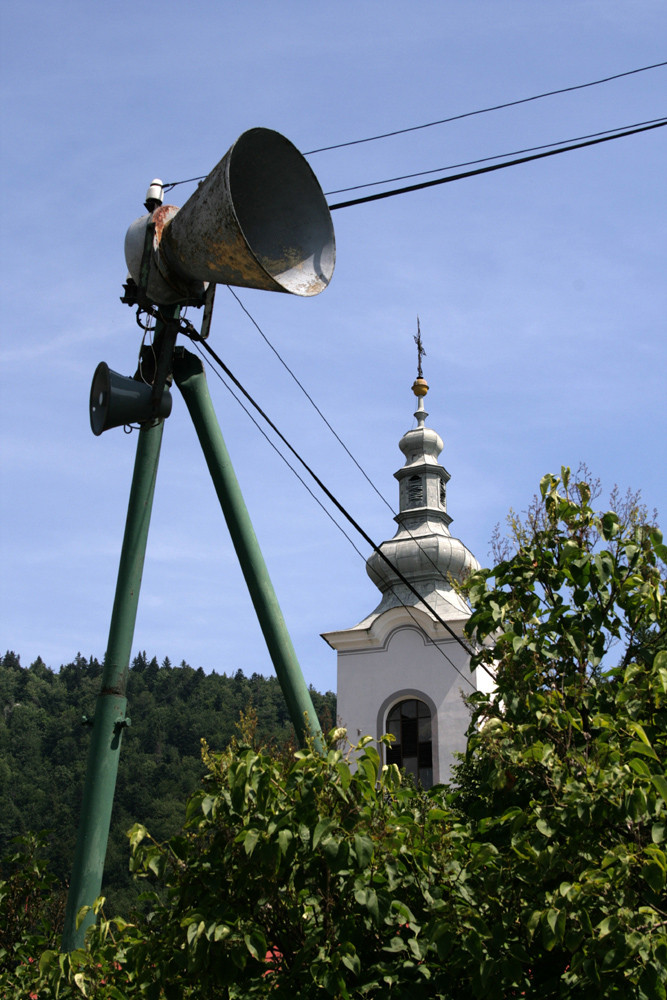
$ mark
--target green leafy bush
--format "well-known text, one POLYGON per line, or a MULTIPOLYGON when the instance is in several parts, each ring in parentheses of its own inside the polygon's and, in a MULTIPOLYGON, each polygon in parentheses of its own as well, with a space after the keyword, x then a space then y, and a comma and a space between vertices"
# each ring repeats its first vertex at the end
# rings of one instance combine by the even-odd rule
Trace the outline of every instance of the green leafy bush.
POLYGON ((478 650, 471 665, 484 664, 496 674, 494 691, 474 695, 467 753, 458 766, 456 786, 423 790, 383 761, 368 737, 350 750, 341 749, 344 731, 332 731, 325 752, 271 753, 254 744, 251 727, 222 754, 203 747, 206 778, 189 801, 182 832, 161 842, 139 823, 130 832, 133 873, 148 888, 147 914, 129 922, 99 917, 82 950, 65 956, 44 950, 34 981, 53 996, 177 998, 400 998, 438 1000, 516 997, 657 1000, 666 996, 667 641, 665 591, 665 545, 636 504, 619 513, 592 510, 590 483, 572 481, 567 470, 544 478, 539 501, 524 522, 514 521, 517 546, 492 569, 473 574, 466 586, 474 610, 467 629, 478 650))
POLYGON ((590 506, 591 483, 571 481, 568 469, 560 477, 548 476, 542 481, 540 499, 523 525, 515 520, 516 553, 470 579, 467 588, 474 611, 467 628, 482 646, 474 662, 495 666, 496 690, 490 695, 477 694, 466 760, 459 770, 458 806, 475 831, 498 853, 476 889, 489 932, 482 945, 492 995, 506 995, 514 979, 535 996, 664 997, 667 972, 665 823, 667 814, 667 643, 664 566, 667 549, 632 496, 621 517, 615 512, 595 513, 590 506))

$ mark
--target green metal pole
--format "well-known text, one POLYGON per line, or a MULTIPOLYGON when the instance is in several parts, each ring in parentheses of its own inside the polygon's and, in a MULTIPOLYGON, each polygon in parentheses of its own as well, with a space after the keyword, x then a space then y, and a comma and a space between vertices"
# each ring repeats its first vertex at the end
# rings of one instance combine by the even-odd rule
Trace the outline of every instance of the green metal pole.
POLYGON ((81 906, 91 905, 100 894, 119 759, 122 731, 129 723, 126 714, 126 689, 131 651, 164 423, 160 422, 154 425, 141 427, 138 442, 103 674, 101 691, 97 699, 71 883, 68 895, 62 943, 63 952, 83 946, 86 927, 95 921, 90 911, 77 930, 76 919, 81 906))
POLYGON ((318 751, 322 752, 321 732, 317 716, 283 617, 224 442, 209 393, 202 363, 199 358, 181 348, 177 348, 174 355, 173 372, 175 381, 182 394, 194 424, 232 539, 268 649, 301 745, 310 737, 318 751))

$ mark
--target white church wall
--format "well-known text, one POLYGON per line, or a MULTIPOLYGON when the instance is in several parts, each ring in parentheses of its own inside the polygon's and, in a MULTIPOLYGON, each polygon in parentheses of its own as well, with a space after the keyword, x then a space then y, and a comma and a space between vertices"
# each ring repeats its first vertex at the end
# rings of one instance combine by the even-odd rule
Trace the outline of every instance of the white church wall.
POLYGON ((413 625, 401 625, 392 630, 380 646, 338 650, 338 719, 348 730, 348 738, 353 742, 368 734, 377 739, 385 732, 386 718, 392 707, 406 698, 417 698, 428 704, 432 714, 432 739, 434 751, 434 782, 449 780, 454 754, 465 751, 469 711, 463 700, 464 693, 472 693, 474 681, 469 669, 466 653, 454 639, 435 643, 413 625))

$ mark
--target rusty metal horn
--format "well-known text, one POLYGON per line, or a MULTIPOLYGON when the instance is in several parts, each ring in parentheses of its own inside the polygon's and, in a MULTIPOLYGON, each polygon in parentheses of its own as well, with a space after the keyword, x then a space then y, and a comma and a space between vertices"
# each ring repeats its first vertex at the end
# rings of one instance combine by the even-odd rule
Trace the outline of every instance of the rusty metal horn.
MULTIPOLYGON (((335 241, 330 212, 318 181, 303 155, 281 134, 262 127, 244 132, 181 208, 166 205, 156 210, 156 241, 153 248, 153 266, 172 294, 161 288, 157 293, 165 301, 179 301, 178 295, 200 282, 213 282, 311 296, 323 290, 332 278, 335 262, 335 241)), ((136 268, 141 235, 138 229, 134 237, 133 268, 126 245, 126 255, 131 274, 136 268)), ((144 219, 133 224, 136 228, 144 219)))

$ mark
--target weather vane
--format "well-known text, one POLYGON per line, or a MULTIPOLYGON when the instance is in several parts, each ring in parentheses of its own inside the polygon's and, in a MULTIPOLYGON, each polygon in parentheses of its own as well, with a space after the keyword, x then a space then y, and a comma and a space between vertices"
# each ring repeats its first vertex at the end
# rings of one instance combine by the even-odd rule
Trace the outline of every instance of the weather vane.
POLYGON ((422 362, 422 357, 426 355, 426 352, 423 346, 421 337, 419 317, 417 317, 418 332, 416 336, 413 337, 414 341, 417 346, 418 360, 418 365, 417 378, 423 379, 422 362))

